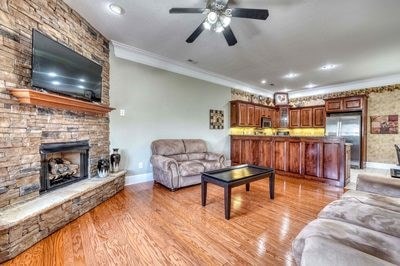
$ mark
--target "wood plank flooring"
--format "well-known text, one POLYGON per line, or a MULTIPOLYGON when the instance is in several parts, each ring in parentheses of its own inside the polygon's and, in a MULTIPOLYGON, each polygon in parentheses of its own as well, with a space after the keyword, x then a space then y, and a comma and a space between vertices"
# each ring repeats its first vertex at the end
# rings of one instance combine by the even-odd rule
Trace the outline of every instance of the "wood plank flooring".
POLYGON ((208 184, 207 207, 201 207, 200 185, 171 192, 158 184, 153 187, 153 182, 124 187, 123 191, 40 242, 14 259, 9 261, 4 265, 235 265, 295 265, 291 252, 291 241, 307 223, 316 218, 317 214, 325 205, 341 196, 344 190, 312 181, 277 176, 274 201, 269 199, 268 179, 252 182, 250 192, 245 192, 245 186, 232 189, 232 203, 231 218, 228 222, 224 217, 223 188, 208 184))

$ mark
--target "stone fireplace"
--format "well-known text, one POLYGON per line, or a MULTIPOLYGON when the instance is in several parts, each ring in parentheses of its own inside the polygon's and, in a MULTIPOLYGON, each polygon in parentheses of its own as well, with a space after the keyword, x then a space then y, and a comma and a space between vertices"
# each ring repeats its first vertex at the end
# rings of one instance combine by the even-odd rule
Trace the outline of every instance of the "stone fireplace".
POLYGON ((20 103, 16 97, 10 93, 9 89, 32 90, 31 83, 32 39, 32 30, 36 29, 80 54, 102 65, 102 105, 109 106, 109 41, 97 31, 83 18, 63 1, 38 1, 21 0, 17 1, 0 1, 0 137, 0 264, 22 252, 42 239, 111 197, 124 188, 125 172, 115 173, 106 178, 96 178, 97 171, 96 166, 99 159, 108 157, 110 153, 109 124, 108 114, 95 114, 66 107, 58 102, 56 107, 34 103, 20 103))
POLYGON ((40 193, 41 193, 56 189, 72 183, 77 182, 88 177, 89 153, 89 145, 88 141, 79 141, 75 142, 68 142, 56 143, 42 144, 40 148, 41 160, 40 187, 40 193))

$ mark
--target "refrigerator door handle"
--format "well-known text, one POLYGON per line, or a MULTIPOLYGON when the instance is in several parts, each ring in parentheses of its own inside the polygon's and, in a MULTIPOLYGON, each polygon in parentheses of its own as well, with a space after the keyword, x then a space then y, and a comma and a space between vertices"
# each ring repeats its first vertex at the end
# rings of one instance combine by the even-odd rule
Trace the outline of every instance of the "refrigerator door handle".
POLYGON ((340 126, 340 121, 337 122, 336 131, 336 136, 339 137, 339 133, 340 129, 339 130, 340 126))

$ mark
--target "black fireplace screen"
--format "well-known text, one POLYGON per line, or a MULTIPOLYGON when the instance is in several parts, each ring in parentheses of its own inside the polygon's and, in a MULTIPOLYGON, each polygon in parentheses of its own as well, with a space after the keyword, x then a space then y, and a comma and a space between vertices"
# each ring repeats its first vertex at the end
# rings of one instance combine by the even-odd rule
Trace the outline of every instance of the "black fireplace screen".
POLYGON ((41 178, 40 176, 41 187, 40 192, 49 191, 86 178, 88 177, 89 147, 88 141, 79 141, 77 142, 68 142, 58 143, 42 144, 40 148, 41 160, 41 178))

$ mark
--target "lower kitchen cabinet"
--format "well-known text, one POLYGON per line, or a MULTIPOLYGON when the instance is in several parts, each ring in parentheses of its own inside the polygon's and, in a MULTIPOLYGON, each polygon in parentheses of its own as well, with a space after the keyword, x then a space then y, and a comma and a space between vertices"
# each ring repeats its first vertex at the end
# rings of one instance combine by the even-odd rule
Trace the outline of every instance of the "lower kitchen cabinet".
POLYGON ((233 165, 244 164, 251 164, 274 168, 277 173, 285 175, 317 180, 340 187, 344 187, 347 183, 349 179, 349 163, 348 156, 350 147, 346 145, 343 139, 339 138, 317 137, 294 137, 272 136, 231 136, 231 159, 233 165))

